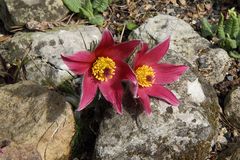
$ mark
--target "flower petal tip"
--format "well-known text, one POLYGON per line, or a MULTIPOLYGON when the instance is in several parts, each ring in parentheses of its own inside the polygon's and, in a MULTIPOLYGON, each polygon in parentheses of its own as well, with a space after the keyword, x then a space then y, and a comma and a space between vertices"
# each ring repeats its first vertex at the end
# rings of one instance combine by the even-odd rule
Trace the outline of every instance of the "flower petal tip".
POLYGON ((149 117, 153 116, 152 115, 152 111, 150 110, 151 111, 147 111, 145 110, 146 115, 149 117))
POLYGON ((187 71, 190 67, 185 65, 183 67, 184 72, 187 71))
POLYGON ((172 103, 171 105, 175 107, 179 107, 180 103, 179 99, 178 101, 172 103))
POLYGON ((120 115, 124 115, 123 114, 122 110, 121 112, 116 112, 120 115))
POLYGON ((78 107, 76 110, 77 111, 82 111, 85 107, 83 105, 82 107, 80 103, 78 107))
POLYGON ((115 110, 119 115, 123 115, 122 108, 115 108, 115 110))

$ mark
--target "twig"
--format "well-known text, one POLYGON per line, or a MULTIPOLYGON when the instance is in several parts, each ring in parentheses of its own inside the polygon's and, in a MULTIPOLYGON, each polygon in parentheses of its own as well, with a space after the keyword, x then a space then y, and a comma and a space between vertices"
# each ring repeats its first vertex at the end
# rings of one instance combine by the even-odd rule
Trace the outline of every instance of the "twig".
POLYGON ((127 24, 124 24, 121 34, 121 36, 119 41, 121 44, 123 36, 123 35, 125 31, 126 25, 127 24))
POLYGON ((87 49, 88 51, 86 43, 83 36, 81 32, 80 33, 80 34, 83 40, 86 51, 87 49))
POLYGON ((69 18, 66 24, 69 24, 72 18, 75 14, 76 13, 72 13, 69 18))

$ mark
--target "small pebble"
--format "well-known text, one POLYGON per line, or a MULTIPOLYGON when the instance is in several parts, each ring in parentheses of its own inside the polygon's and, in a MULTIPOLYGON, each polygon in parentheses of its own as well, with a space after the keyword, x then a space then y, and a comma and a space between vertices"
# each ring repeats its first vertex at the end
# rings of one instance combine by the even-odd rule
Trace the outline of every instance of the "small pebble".
POLYGON ((199 68, 206 68, 209 66, 206 64, 207 60, 206 57, 200 57, 199 59, 198 57, 199 68))
POLYGON ((228 81, 233 81, 233 76, 231 75, 227 75, 227 77, 226 77, 228 81))

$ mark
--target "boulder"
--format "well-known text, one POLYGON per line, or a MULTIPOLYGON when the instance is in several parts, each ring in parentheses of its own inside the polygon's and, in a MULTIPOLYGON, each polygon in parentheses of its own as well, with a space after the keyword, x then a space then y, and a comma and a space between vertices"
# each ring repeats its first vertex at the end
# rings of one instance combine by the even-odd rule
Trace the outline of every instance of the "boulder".
POLYGON ((24 25, 28 22, 32 20, 39 21, 45 21, 52 22, 61 19, 65 15, 68 13, 68 9, 63 4, 62 0, 0 0, 0 18, 4 23, 4 25, 7 30, 12 30, 10 29, 14 26, 20 26, 20 27, 24 25))
POLYGON ((18 83, 4 86, 0 88, 0 120, 1 124, 0 129, 0 144, 4 144, 2 150, 3 154, 0 154, 0 159, 4 160, 8 159, 13 160, 27 160, 31 159, 42 160, 40 159, 54 160, 67 159, 71 150, 71 141, 75 131, 75 123, 73 113, 70 105, 64 101, 64 97, 55 92, 29 81, 23 81, 18 83))
POLYGON ((95 154, 96 159, 112 160, 110 159, 121 160, 129 159, 136 160, 140 159, 153 160, 155 159, 168 160, 176 159, 181 160, 191 159, 198 160, 204 160, 209 154, 211 149, 211 145, 214 141, 217 135, 219 112, 218 100, 213 88, 204 79, 193 72, 193 66, 180 56, 177 56, 177 53, 171 53, 164 59, 169 63, 189 65, 191 67, 180 79, 180 80, 168 86, 177 96, 180 99, 181 103, 179 107, 174 107, 164 102, 157 99, 151 99, 151 105, 153 112, 151 116, 147 116, 145 113, 141 112, 142 107, 135 104, 133 100, 128 98, 132 96, 126 95, 124 101, 124 108, 123 115, 117 115, 111 108, 106 110, 103 121, 100 126, 100 133, 96 141, 95 154))
POLYGON ((11 64, 19 64, 19 62, 23 62, 26 69, 25 77, 27 80, 31 80, 36 81, 41 84, 46 83, 58 84, 72 76, 67 69, 67 66, 63 62, 60 56, 61 53, 67 54, 71 54, 77 51, 82 50, 90 49, 90 45, 97 41, 101 38, 101 33, 97 27, 91 26, 81 26, 77 25, 68 27, 60 28, 53 31, 45 32, 21 33, 16 34, 13 38, 3 44, 0 45, 0 51, 5 61, 11 64))
POLYGON ((226 51, 220 48, 211 48, 211 45, 209 41, 202 37, 196 32, 194 30, 190 25, 182 20, 172 16, 166 15, 159 15, 149 19, 149 20, 131 33, 131 38, 136 38, 141 39, 146 42, 150 44, 154 45, 160 42, 168 36, 171 36, 170 50, 172 50, 175 52, 171 52, 183 58, 187 61, 193 66, 195 70, 199 71, 200 75, 206 79, 209 83, 213 84, 221 82, 224 78, 231 64, 231 59, 228 55, 226 51))
POLYGON ((240 87, 239 87, 235 89, 234 89, 231 91, 230 92, 227 96, 224 103, 224 111, 226 119, 234 126, 239 129, 240 129, 240 87))
POLYGON ((134 103, 132 99, 126 98, 131 96, 126 95, 124 101, 124 112, 122 116, 115 114, 112 109, 107 109, 100 127, 100 133, 97 139, 95 149, 95 158, 109 160, 114 159, 118 160, 129 159, 136 160, 140 159, 153 160, 155 159, 168 160, 176 159, 181 160, 191 159, 198 160, 202 160, 208 157, 213 143, 217 137, 217 130, 219 126, 218 122, 219 114, 219 107, 217 95, 211 85, 221 80, 229 67, 230 59, 225 51, 221 49, 211 49, 208 41, 200 36, 192 29, 190 25, 177 18, 165 15, 159 15, 150 19, 131 34, 131 38, 138 38, 152 45, 152 46, 162 41, 169 35, 171 36, 170 49, 161 62, 176 64, 185 64, 191 68, 176 82, 168 86, 175 94, 180 99, 181 103, 179 107, 174 107, 158 99, 151 99, 151 105, 153 112, 151 116, 147 116, 145 113, 141 112, 142 108, 138 103, 134 103))

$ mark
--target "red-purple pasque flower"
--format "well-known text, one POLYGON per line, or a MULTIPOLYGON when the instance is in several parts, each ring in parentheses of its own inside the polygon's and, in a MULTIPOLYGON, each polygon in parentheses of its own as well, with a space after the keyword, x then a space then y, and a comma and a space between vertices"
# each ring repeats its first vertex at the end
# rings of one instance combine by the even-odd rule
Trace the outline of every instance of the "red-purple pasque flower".
POLYGON ((143 43, 141 50, 137 53, 135 58, 133 62, 133 66, 137 79, 139 85, 137 94, 143 106, 146 113, 149 114, 151 113, 151 109, 149 96, 159 98, 175 106, 179 106, 179 101, 173 93, 168 89, 163 86, 163 85, 171 83, 177 80, 189 67, 182 65, 176 65, 164 63, 159 63, 160 59, 167 53, 169 46, 170 38, 168 38, 159 44, 155 47, 149 50, 147 44, 143 43))
POLYGON ((134 40, 118 44, 114 44, 113 38, 111 34, 107 29, 103 33, 102 38, 99 44, 94 51, 90 52, 86 51, 81 51, 76 53, 72 55, 61 55, 64 62, 68 67, 71 71, 78 75, 83 75, 82 90, 78 111, 84 109, 94 98, 98 88, 107 101, 111 102, 116 112, 122 114, 122 102, 123 90, 121 82, 123 80, 128 80, 135 84, 137 89, 137 83, 135 75, 129 66, 129 65, 122 61, 128 57, 133 52, 135 48, 140 42, 139 40, 134 40))

